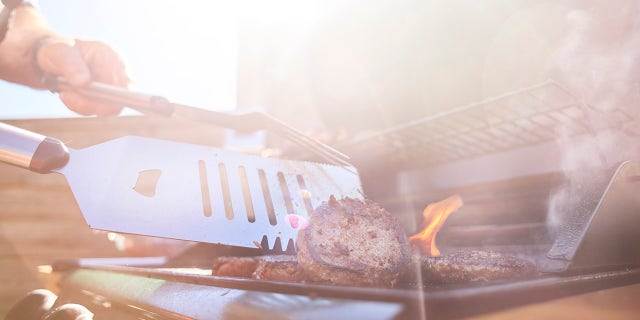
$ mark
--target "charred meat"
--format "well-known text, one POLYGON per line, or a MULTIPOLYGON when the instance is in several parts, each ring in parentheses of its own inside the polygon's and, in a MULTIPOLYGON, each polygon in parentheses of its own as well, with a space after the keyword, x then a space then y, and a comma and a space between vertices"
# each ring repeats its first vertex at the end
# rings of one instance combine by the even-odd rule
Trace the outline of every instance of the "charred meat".
POLYGON ((500 280, 511 280, 531 276, 536 273, 536 268, 534 264, 528 260, 522 259, 513 255, 491 251, 477 250, 462 250, 435 257, 425 257, 419 258, 421 266, 422 278, 423 283, 452 284, 458 283, 481 282, 500 280))
POLYGON ((394 216, 373 202, 347 198, 339 201, 332 197, 329 201, 316 208, 310 218, 310 225, 299 232, 297 245, 298 249, 297 258, 306 280, 313 282, 343 285, 389 287, 393 287, 410 262, 411 258, 407 237, 403 229, 394 216))
POLYGON ((303 281, 302 273, 298 266, 295 256, 283 255, 274 255, 272 256, 240 257, 227 256, 219 257, 214 261, 212 268, 212 275, 217 276, 234 277, 249 278, 274 281, 303 281))
POLYGON ((258 262, 258 258, 254 257, 243 257, 224 256, 216 258, 214 262, 212 268, 212 275, 216 276, 229 277, 234 277, 251 278, 253 273, 257 266, 258 262))
POLYGON ((278 255, 274 256, 265 256, 260 258, 256 268, 252 275, 253 279, 258 279, 274 281, 291 281, 298 282, 304 280, 302 270, 298 267, 298 263, 295 256, 283 255, 278 255))

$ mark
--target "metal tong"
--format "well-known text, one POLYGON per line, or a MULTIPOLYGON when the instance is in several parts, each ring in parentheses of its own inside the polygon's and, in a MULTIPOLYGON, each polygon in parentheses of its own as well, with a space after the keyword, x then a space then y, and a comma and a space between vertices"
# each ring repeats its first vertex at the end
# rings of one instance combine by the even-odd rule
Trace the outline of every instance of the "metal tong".
POLYGON ((122 105, 145 114, 151 114, 200 122, 245 132, 252 132, 262 130, 268 130, 284 137, 300 146, 309 150, 331 164, 350 166, 348 156, 329 146, 304 134, 296 129, 265 113, 260 112, 228 113, 202 109, 172 102, 162 96, 145 94, 98 82, 92 82, 83 87, 73 87, 63 78, 59 77, 45 76, 43 80, 46 86, 53 92, 72 90, 97 101, 122 105))

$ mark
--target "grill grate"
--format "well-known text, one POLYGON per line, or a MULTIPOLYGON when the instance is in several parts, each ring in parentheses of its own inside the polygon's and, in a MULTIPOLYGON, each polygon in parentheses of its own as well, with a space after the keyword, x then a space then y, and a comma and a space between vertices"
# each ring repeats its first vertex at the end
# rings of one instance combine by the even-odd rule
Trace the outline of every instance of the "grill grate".
POLYGON ((75 301, 84 301, 95 312, 105 318, 119 308, 128 309, 132 317, 139 311, 154 312, 154 319, 173 319, 182 314, 184 319, 227 318, 239 311, 242 319, 260 317, 300 319, 317 318, 344 318, 347 314, 353 319, 456 319, 484 314, 511 308, 640 282, 640 269, 634 268, 577 275, 547 275, 535 279, 470 286, 451 286, 399 289, 335 286, 304 283, 267 281, 252 279, 219 277, 185 272, 173 269, 142 268, 107 265, 85 265, 62 279, 60 297, 68 299, 73 296, 75 301), (103 301, 109 301, 108 310, 100 309, 103 301), (205 300, 207 303, 192 303, 205 300), (158 287, 159 279, 163 285, 158 287))
POLYGON ((552 79, 540 84, 505 94, 501 96, 416 120, 359 138, 338 147, 355 159, 390 159, 403 168, 423 167, 463 159, 468 159, 552 140, 560 136, 572 136, 590 134, 598 130, 620 127, 632 121, 633 117, 622 109, 602 110, 581 102, 578 98, 552 79))

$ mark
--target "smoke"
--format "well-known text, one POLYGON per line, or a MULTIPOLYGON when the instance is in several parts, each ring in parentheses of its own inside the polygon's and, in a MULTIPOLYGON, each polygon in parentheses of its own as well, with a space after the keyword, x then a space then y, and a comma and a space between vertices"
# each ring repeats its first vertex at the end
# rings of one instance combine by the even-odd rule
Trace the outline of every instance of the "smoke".
POLYGON ((582 125, 586 126, 588 134, 578 137, 571 137, 566 128, 558 128, 560 150, 562 150, 562 168, 566 178, 565 183, 550 197, 549 204, 548 225, 553 232, 561 225, 567 213, 576 208, 576 204, 581 203, 582 190, 594 183, 595 175, 625 160, 636 159, 640 156, 640 137, 637 122, 640 106, 640 4, 636 1, 618 1, 614 4, 602 1, 598 3, 585 2, 583 8, 570 11, 566 17, 566 37, 554 55, 549 66, 551 75, 575 95, 586 120, 582 125))
POLYGON ((633 159, 638 159, 640 146, 638 141, 639 137, 634 137, 615 130, 605 130, 591 133, 585 136, 577 137, 563 136, 558 141, 563 152, 561 164, 565 179, 563 184, 552 194, 549 200, 549 211, 547 216, 549 229, 553 234, 561 227, 567 216, 577 210, 584 210, 585 203, 590 203, 588 210, 593 208, 597 199, 591 198, 594 196, 598 197, 602 195, 601 189, 611 176, 612 168, 623 161, 633 159))
POLYGON ((614 4, 603 2, 597 7, 589 5, 588 10, 577 9, 569 11, 566 17, 566 30, 564 39, 550 61, 549 69, 553 78, 559 80, 588 105, 602 111, 609 111, 618 108, 628 108, 637 103, 640 78, 640 14, 637 1, 619 1, 614 4))

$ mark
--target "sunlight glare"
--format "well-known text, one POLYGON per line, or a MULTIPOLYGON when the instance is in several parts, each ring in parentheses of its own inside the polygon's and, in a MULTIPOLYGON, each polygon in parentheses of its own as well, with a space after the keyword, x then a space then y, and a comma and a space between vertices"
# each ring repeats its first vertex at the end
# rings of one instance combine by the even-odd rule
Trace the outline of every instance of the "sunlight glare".
MULTIPOLYGON (((220 110, 234 110, 236 105, 237 57, 237 30, 236 3, 221 1, 183 1, 177 2, 135 1, 130 3, 130 12, 147 12, 142 16, 137 17, 137 23, 131 27, 141 36, 139 50, 128 52, 134 61, 127 64, 133 80, 132 87, 144 91, 158 93, 175 102, 191 105, 201 108, 220 110)), ((133 16, 129 21, 136 21, 133 16)))

